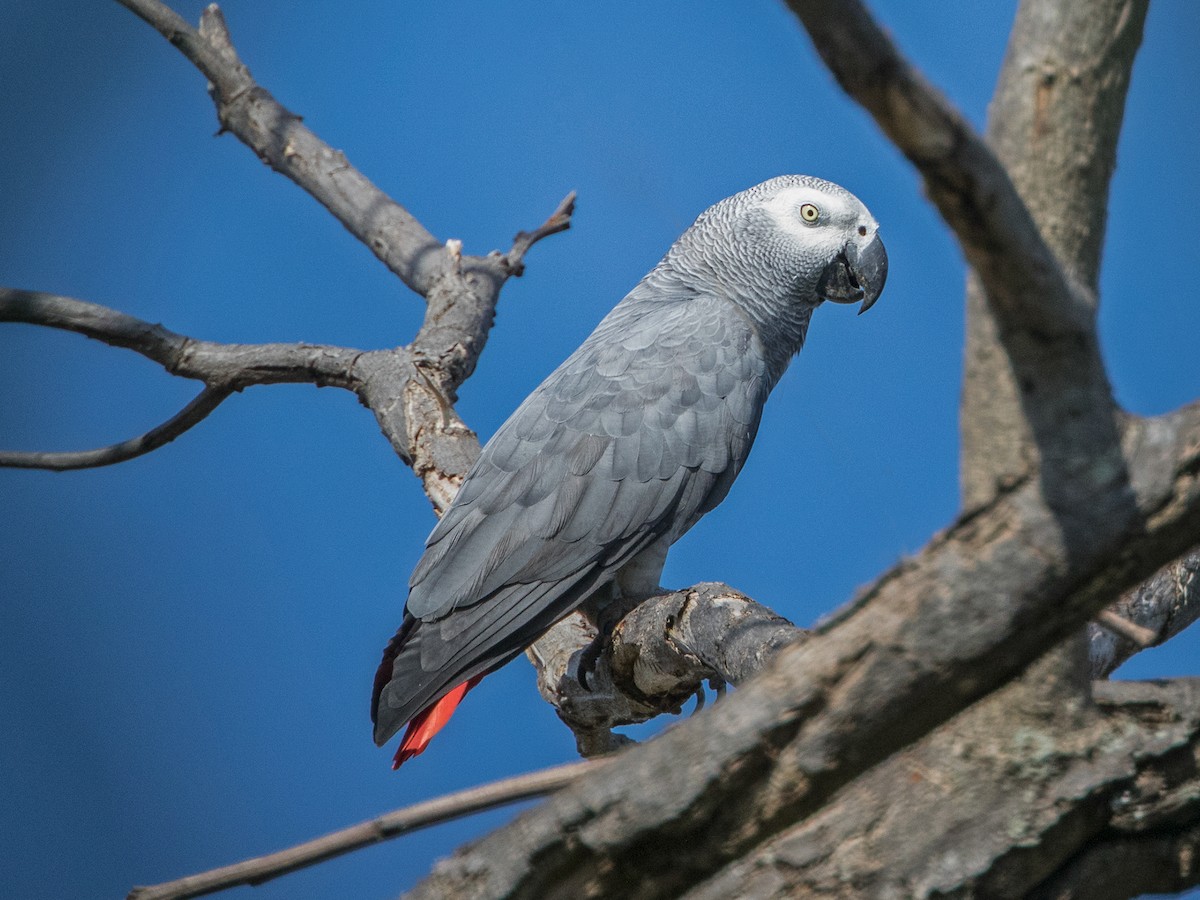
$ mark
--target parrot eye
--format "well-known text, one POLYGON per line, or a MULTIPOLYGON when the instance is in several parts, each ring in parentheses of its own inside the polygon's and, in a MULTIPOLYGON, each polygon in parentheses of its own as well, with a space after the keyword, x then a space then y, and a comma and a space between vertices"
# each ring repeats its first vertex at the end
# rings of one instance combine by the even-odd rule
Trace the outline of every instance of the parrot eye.
POLYGON ((867 233, 867 227, 860 225, 857 230, 859 235, 865 237, 867 233))
POLYGON ((803 203, 800 208, 800 217, 806 223, 810 224, 814 223, 819 219, 820 213, 817 207, 810 203, 803 203))

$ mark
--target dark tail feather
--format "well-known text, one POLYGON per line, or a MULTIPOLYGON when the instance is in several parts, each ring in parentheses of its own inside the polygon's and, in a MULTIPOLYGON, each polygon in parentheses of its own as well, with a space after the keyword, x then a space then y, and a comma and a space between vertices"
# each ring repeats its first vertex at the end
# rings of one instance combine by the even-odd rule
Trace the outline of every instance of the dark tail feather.
POLYGON ((417 622, 416 618, 405 612, 402 624, 385 648, 381 662, 375 675, 371 703, 371 720, 373 725, 378 724, 378 705, 383 691, 391 680, 393 676, 394 661, 409 638, 417 622))

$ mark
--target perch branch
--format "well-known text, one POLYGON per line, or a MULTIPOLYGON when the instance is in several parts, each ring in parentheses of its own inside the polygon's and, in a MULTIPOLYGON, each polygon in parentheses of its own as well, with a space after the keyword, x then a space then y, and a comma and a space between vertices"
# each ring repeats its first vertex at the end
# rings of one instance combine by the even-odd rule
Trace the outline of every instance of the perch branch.
POLYGON ((421 829, 476 813, 554 792, 575 780, 583 774, 600 766, 601 762, 583 761, 520 775, 418 803, 281 851, 158 885, 135 887, 128 896, 129 900, 185 900, 241 885, 258 885, 283 875, 359 849, 421 829))
POLYGON ((762 669, 780 649, 808 634, 772 611, 722 583, 704 583, 679 591, 653 597, 638 605, 618 623, 583 684, 579 671, 599 632, 580 612, 572 614, 547 632, 526 652, 538 671, 538 689, 576 736, 579 753, 585 757, 607 754, 629 742, 627 738, 611 733, 614 727, 647 721, 664 713, 677 714, 692 696, 703 697, 704 682, 739 685, 762 669))

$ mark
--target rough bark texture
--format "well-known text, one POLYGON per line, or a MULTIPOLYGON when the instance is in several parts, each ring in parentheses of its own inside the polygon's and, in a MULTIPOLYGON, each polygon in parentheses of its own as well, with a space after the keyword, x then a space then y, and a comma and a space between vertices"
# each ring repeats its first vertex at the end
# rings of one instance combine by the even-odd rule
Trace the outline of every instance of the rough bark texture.
POLYGON ((975 706, 917 744, 891 758, 832 798, 819 813, 772 839, 685 895, 691 900, 747 896, 761 898, 805 896, 921 898, 932 897, 1129 897, 1150 889, 1180 890, 1200 880, 1178 840, 1166 859, 1156 831, 1163 825, 1184 830, 1183 843, 1194 848, 1200 820, 1200 682, 1102 685, 1098 705, 1080 705, 1048 688, 1039 666, 1040 684, 1024 679, 975 706), (1123 864, 1100 881, 1091 870, 1088 849, 1099 842, 1123 864))
MULTIPOLYGON (((1087 289, 1079 294, 1094 316, 1111 178, 1133 61, 1141 40, 1149 0, 1091 0, 1085 3, 1054 0, 1023 0, 1019 7, 989 114, 987 140, 1006 169, 1047 245, 1072 279, 1087 289)), ((1058 340, 997 316, 990 286, 972 271, 967 287, 967 336, 960 422, 963 455, 959 473, 966 508, 985 502, 1002 485, 1039 468, 1037 428, 1067 435, 1083 410, 1112 404, 1098 354, 1087 360, 1083 372, 1072 371, 1081 360, 1058 340), (1058 366, 1064 371, 1053 383, 1027 375, 1052 371, 1058 366)), ((1072 451, 1086 457, 1092 438, 1081 430, 1072 451)))

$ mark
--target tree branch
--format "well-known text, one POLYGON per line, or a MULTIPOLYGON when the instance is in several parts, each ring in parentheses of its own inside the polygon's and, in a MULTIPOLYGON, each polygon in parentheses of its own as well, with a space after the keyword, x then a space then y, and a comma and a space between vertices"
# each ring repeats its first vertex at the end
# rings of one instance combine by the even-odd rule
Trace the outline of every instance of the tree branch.
POLYGON ((141 435, 122 442, 93 450, 66 452, 28 452, 0 451, 0 467, 29 468, 62 471, 104 466, 126 461, 150 452, 170 442, 205 418, 233 391, 229 388, 214 388, 206 386, 193 400, 171 419, 141 435))
POLYGON ((569 193, 546 222, 532 232, 519 232, 509 253, 465 257, 457 240, 442 246, 409 213, 385 195, 255 83, 233 47, 224 19, 215 4, 207 8, 198 31, 158 0, 119 0, 174 44, 208 78, 223 129, 233 132, 269 165, 291 178, 331 211, 408 285, 426 297, 427 311, 424 324, 409 347, 367 353, 346 348, 297 344, 236 345, 197 341, 96 304, 34 292, 0 289, 0 319, 66 329, 143 354, 174 374, 203 380, 209 389, 172 420, 142 437, 80 455, 6 454, 0 464, 54 468, 108 464, 147 452, 179 434, 213 408, 215 398, 250 385, 293 381, 355 389, 400 457, 414 468, 438 511, 446 507, 479 451, 478 440, 452 409, 458 387, 473 371, 491 328, 499 292, 507 278, 523 272, 525 252, 540 239, 569 228, 576 195, 569 193))
POLYGON ((197 30, 159 0, 116 0, 164 35, 208 79, 221 126, 251 148, 265 164, 294 181, 325 207, 409 287, 425 296, 435 282, 446 274, 448 263, 441 243, 410 214, 351 166, 343 154, 324 143, 255 81, 234 48, 223 15, 215 3, 206 8, 197 30))
MULTIPOLYGON (((1086 285, 1094 307, 1107 213, 1109 188, 1132 69, 1141 38, 1148 0, 1023 0, 1019 7, 988 117, 988 139, 1061 265, 1086 285)), ((967 506, 985 501, 999 486, 1035 466, 1039 447, 1035 430, 1060 433, 1059 443, 1067 452, 1085 455, 1091 438, 1074 427, 1080 418, 1074 409, 1089 402, 1112 405, 1097 359, 1089 361, 1097 374, 1088 382, 1074 368, 1087 360, 1073 359, 1060 371, 1062 348, 1034 333, 1007 335, 1008 325, 996 319, 990 294, 996 287, 972 274, 967 283, 967 345, 960 416, 962 492, 967 506), (1030 371, 1050 373, 1051 383, 1033 381, 1030 371), (1031 395, 1048 395, 1050 400, 1031 401, 1031 395)))
POLYGON ((1200 773, 1193 763, 1200 753, 1200 682, 1099 685, 1099 707, 1050 706, 1021 710, 1022 701, 1038 702, 1041 686, 1015 684, 972 708, 912 747, 890 758, 834 796, 820 812, 775 837, 688 893, 689 900, 714 900, 728 896, 951 897, 1127 898, 1149 890, 1181 890, 1200 880, 1200 870, 1187 866, 1181 848, 1194 845, 1200 824, 1200 773), (1168 865, 1103 867, 1108 874, 1098 878, 1096 846, 1123 849, 1117 860, 1157 857, 1168 865), (1177 851, 1174 860, 1163 859, 1167 847, 1177 851))
POLYGON ((693 695, 702 706, 704 683, 739 685, 761 670, 780 649, 803 638, 808 632, 724 584, 704 583, 647 599, 622 618, 597 654, 598 628, 579 611, 560 621, 526 651, 538 672, 538 690, 575 735, 580 754, 586 757, 607 754, 631 742, 611 732, 614 727, 644 722, 663 714, 677 714, 693 695), (580 669, 589 668, 584 685, 580 669))
MULTIPOLYGON (((292 344, 226 344, 197 340, 98 304, 40 292, 0 288, 0 322, 26 323, 75 332, 111 346, 130 349, 155 362, 173 375, 204 381, 205 389, 173 418, 142 435, 101 449, 60 453, 0 451, 0 466, 61 470, 102 466, 129 460, 163 446, 202 420, 232 393, 253 385, 280 383, 306 383, 357 390, 363 387, 356 366, 366 354, 359 350, 326 345, 292 344)), ((402 350, 374 352, 381 355, 405 355, 402 350)))
POLYGON ((487 810, 555 792, 584 774, 602 766, 601 762, 583 761, 521 775, 425 801, 281 851, 158 885, 135 887, 128 896, 130 900, 184 900, 242 885, 258 885, 289 873, 359 849, 421 829, 487 810))
POLYGON ((228 344, 197 340, 98 304, 40 292, 0 288, 0 322, 19 322, 75 332, 112 346, 133 350, 177 376, 199 380, 216 389, 239 391, 251 385, 282 383, 312 383, 320 386, 355 387, 354 364, 364 351, 328 345, 297 344, 228 344))

